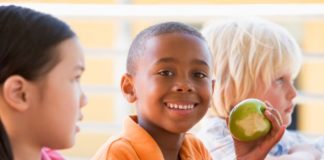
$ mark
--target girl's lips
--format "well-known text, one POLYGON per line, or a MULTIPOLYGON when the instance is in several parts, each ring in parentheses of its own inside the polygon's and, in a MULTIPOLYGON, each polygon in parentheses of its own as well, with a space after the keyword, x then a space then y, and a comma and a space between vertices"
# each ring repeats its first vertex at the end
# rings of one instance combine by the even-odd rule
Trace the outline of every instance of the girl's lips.
POLYGON ((80 125, 79 127, 81 120, 82 122, 83 116, 81 113, 75 125, 75 128, 76 132, 80 132, 80 125))

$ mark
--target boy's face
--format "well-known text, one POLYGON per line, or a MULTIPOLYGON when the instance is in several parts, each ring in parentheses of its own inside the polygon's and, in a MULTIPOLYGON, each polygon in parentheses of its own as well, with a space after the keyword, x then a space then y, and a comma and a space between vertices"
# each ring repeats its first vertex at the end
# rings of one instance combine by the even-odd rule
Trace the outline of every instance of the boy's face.
POLYGON ((275 108, 280 112, 282 118, 285 125, 289 125, 291 122, 291 116, 294 109, 293 99, 296 97, 296 90, 293 84, 293 81, 290 72, 282 72, 282 73, 278 75, 278 77, 273 80, 269 89, 265 91, 261 91, 261 90, 256 93, 255 92, 256 97, 268 102, 275 108))
POLYGON ((196 37, 187 34, 175 33, 170 33, 153 37, 147 40, 143 51, 143 55, 136 63, 136 73, 132 76, 134 93, 137 110, 140 125, 146 129, 158 128, 173 133, 182 133, 187 131, 204 116, 210 104, 213 87, 213 81, 211 77, 211 57, 206 43, 202 40, 196 37))

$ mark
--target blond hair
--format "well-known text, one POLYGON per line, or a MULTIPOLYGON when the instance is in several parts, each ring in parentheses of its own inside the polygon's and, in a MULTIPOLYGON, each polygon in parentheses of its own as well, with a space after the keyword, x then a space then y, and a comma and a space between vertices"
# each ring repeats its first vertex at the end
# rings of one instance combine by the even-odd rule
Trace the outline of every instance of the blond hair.
POLYGON ((257 90, 256 82, 261 82, 266 89, 270 88, 271 82, 280 71, 287 69, 294 79, 299 72, 302 62, 302 56, 300 48, 295 40, 283 27, 268 21, 255 18, 250 19, 236 19, 224 22, 220 24, 212 23, 203 28, 202 33, 206 39, 210 47, 214 62, 214 74, 216 82, 212 108, 219 117, 226 118, 227 117, 234 104, 246 98, 257 90))

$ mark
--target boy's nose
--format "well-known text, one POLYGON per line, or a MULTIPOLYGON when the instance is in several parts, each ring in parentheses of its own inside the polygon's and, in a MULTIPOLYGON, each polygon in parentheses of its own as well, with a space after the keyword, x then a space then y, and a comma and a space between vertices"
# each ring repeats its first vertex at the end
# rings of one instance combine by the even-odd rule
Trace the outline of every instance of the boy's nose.
POLYGON ((188 82, 181 82, 177 83, 174 87, 174 88, 176 92, 192 92, 194 89, 192 85, 193 84, 191 84, 188 82))
POLYGON ((192 92, 192 89, 190 88, 178 88, 177 91, 180 92, 192 92))
POLYGON ((292 83, 289 87, 288 96, 289 99, 292 99, 296 97, 297 95, 297 90, 292 83))

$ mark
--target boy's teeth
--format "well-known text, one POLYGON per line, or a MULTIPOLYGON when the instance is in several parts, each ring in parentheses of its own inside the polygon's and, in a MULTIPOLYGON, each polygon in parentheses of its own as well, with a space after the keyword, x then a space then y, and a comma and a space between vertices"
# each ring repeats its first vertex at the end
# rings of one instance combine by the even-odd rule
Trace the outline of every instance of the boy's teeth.
POLYGON ((193 109, 194 107, 194 105, 193 104, 185 105, 172 104, 168 103, 167 106, 172 109, 176 109, 185 110, 193 109))

